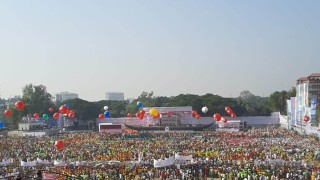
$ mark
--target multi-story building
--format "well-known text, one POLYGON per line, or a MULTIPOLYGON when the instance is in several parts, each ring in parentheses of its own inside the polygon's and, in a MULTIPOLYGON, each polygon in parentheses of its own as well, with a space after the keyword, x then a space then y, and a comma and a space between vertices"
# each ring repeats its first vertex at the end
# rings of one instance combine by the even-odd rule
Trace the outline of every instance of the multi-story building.
POLYGON ((74 93, 66 92, 63 92, 55 94, 55 102, 61 102, 68 99, 73 99, 78 98, 78 94, 74 93))
POLYGON ((307 93, 309 107, 312 99, 313 98, 314 98, 318 101, 316 102, 320 102, 320 73, 313 73, 306 77, 301 77, 295 81, 297 86, 306 83, 307 89, 306 93, 307 93))
POLYGON ((316 123, 317 119, 317 109, 319 109, 318 105, 317 105, 320 101, 320 73, 313 73, 306 77, 302 77, 296 80, 296 97, 290 101, 291 105, 287 105, 288 107, 291 106, 291 113, 294 124, 303 124, 303 120, 305 115, 309 116, 310 118, 310 123, 316 123))
POLYGON ((124 101, 124 93, 122 92, 106 92, 105 95, 105 100, 111 100, 124 101))

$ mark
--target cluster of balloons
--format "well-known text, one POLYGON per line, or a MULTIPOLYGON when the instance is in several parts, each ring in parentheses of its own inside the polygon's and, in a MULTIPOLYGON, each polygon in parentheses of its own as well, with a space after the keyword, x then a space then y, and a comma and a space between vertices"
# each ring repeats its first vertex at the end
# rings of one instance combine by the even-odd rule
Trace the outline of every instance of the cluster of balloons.
POLYGON ((110 112, 108 110, 108 106, 104 106, 103 109, 106 111, 102 114, 99 114, 98 118, 101 120, 106 119, 104 118, 109 118, 110 116, 110 112))
MULTIPOLYGON (((222 123, 227 123, 228 121, 227 117, 222 117, 219 113, 215 113, 212 118, 217 121, 219 122, 220 121, 224 122, 222 123)), ((226 113, 228 114, 233 118, 237 117, 236 116, 236 115, 233 111, 229 106, 226 106, 225 109, 226 113)))
POLYGON ((137 118, 139 118, 141 121, 145 116, 145 110, 142 109, 135 114, 137 118))
MULTIPOLYGON (((69 106, 68 104, 64 104, 66 105, 62 105, 59 109, 59 112, 64 115, 67 116, 71 119, 73 119, 75 116, 75 111, 73 110, 69 110, 69 106)), ((15 108, 19 110, 23 110, 25 106, 24 102, 21 101, 17 101, 15 104, 15 108)), ((12 111, 10 109, 6 109, 4 113, 5 116, 8 117, 12 116, 12 111)), ((58 119, 60 116, 61 115, 57 112, 53 114, 53 118, 58 119)), ((37 119, 40 117, 39 113, 34 113, 33 116, 36 120, 37 119)), ((49 117, 49 115, 47 114, 43 114, 42 117, 47 120, 49 117)), ((55 110, 51 107, 48 109, 50 113, 51 113, 55 110)))
POLYGON ((153 119, 157 119, 162 117, 162 116, 158 111, 156 108, 151 108, 149 111, 150 117, 151 115, 153 119))
POLYGON ((200 113, 199 115, 198 112, 195 110, 192 111, 192 116, 197 119, 200 119, 201 117, 200 113))
MULTIPOLYGON (((15 104, 15 108, 19 110, 23 110, 25 106, 25 104, 21 101, 17 101, 15 104)), ((7 117, 11 117, 12 115, 12 111, 10 109, 6 109, 4 112, 4 115, 7 117)))
MULTIPOLYGON (((54 113, 53 118, 58 119, 60 116, 60 114, 59 114, 60 113, 64 115, 64 116, 68 116, 71 120, 72 119, 75 117, 75 112, 74 110, 70 110, 69 108, 69 104, 65 104, 61 106, 60 105, 59 111, 59 113, 58 113, 58 112, 54 113)), ((50 107, 49 110, 50 112, 50 107)))
POLYGON ((225 109, 226 113, 228 114, 233 118, 237 117, 236 116, 236 115, 233 111, 229 106, 226 106, 225 109))

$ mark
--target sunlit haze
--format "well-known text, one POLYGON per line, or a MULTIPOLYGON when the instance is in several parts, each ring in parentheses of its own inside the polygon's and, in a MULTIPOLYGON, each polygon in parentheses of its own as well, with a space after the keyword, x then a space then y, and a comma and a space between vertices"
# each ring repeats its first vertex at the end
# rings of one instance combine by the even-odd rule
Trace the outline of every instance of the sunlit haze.
POLYGON ((172 1, 168 0, 114 1, 91 1, 71 0, 45 1, 41 0, 27 1, 0 1, 0 60, 1 64, 0 93, 2 99, 22 94, 22 89, 26 84, 45 85, 49 93, 53 94, 64 91, 79 93, 79 98, 91 101, 103 100, 106 91, 117 91, 124 92, 125 98, 136 98, 144 91, 154 91, 155 96, 175 96, 181 94, 197 94, 202 95, 208 93, 216 94, 226 97, 237 97, 243 89, 260 96, 269 96, 273 91, 288 90, 295 85, 295 80, 302 76, 306 76, 312 73, 320 72, 320 1, 297 1, 293 0, 275 1, 214 1, 210 0, 194 1, 184 0, 172 1))

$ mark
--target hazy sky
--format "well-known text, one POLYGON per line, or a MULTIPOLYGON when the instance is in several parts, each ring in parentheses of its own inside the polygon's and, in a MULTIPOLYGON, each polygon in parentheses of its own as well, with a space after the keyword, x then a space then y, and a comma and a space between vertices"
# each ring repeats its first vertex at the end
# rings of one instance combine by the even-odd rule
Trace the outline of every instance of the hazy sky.
POLYGON ((45 85, 51 95, 62 91, 77 92, 80 98, 91 101, 102 100, 106 91, 121 91, 125 93, 125 98, 136 98, 143 91, 154 91, 155 96, 172 96, 189 93, 202 95, 206 93, 212 93, 227 97, 237 97, 242 90, 250 90, 254 95, 267 96, 274 91, 287 90, 294 86, 296 78, 320 71, 320 1, 282 0, 259 1, 249 0, 230 1, 214 0, 115 0, 111 1, 99 0, 67 0, 44 1, 2 0, 0 4, 0 60, 1 64, 0 93, 2 98, 22 94, 22 89, 26 84, 45 85))

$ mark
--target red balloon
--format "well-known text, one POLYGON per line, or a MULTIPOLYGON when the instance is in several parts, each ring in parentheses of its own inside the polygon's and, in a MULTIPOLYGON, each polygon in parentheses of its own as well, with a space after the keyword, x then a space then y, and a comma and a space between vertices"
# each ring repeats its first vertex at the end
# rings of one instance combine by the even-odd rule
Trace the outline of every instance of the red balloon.
POLYGON ((221 119, 221 115, 219 113, 215 113, 213 116, 213 119, 217 121, 220 121, 221 119))
POLYGON ((15 103, 15 107, 19 110, 23 110, 25 106, 23 102, 22 101, 18 101, 15 103))
POLYGON ((104 114, 100 114, 99 117, 100 120, 102 120, 106 117, 105 116, 104 114))
POLYGON ((57 150, 62 150, 64 148, 64 144, 63 141, 59 140, 58 140, 56 141, 55 142, 55 146, 57 150))
POLYGON ((227 114, 231 115, 233 113, 232 109, 228 109, 226 110, 227 114))
POLYGON ((34 113, 33 117, 36 119, 40 118, 39 117, 39 114, 38 113, 34 113))
POLYGON ((68 117, 71 119, 72 119, 76 116, 75 115, 74 113, 70 113, 69 111, 68 117))
POLYGON ((60 105, 59 112, 63 114, 67 114, 68 108, 67 106, 63 105, 61 107, 60 105))
POLYGON ((145 114, 145 110, 141 109, 143 110, 140 110, 140 114, 146 115, 145 114))
POLYGON ((223 121, 223 123, 227 123, 228 120, 226 119, 228 118, 224 118, 223 121))
POLYGON ((70 110, 68 114, 68 117, 72 119, 75 117, 75 111, 74 110, 70 110))
POLYGON ((53 112, 55 110, 53 108, 49 108, 49 112, 53 112))
POLYGON ((193 110, 192 112, 192 116, 194 116, 194 117, 199 113, 197 111, 193 110))
POLYGON ((232 109, 228 106, 226 106, 225 109, 226 112, 228 109, 232 109))
POLYGON ((197 119, 200 119, 201 117, 202 116, 198 114, 194 117, 197 119))
POLYGON ((54 113, 53 117, 54 119, 58 119, 60 116, 60 114, 58 113, 54 113))
POLYGON ((236 117, 236 114, 235 113, 231 113, 231 117, 234 118, 236 117))
POLYGON ((13 116, 12 115, 12 113, 10 109, 8 109, 4 111, 4 115, 7 117, 13 116))
POLYGON ((140 117, 140 113, 138 111, 135 115, 137 115, 135 116, 139 118, 140 117))
POLYGON ((139 113, 139 118, 141 121, 144 117, 144 113, 139 113))
POLYGON ((127 117, 131 118, 132 117, 132 113, 128 113, 127 116, 127 117))
POLYGON ((304 117, 304 121, 307 122, 310 120, 310 117, 306 115, 304 117))

